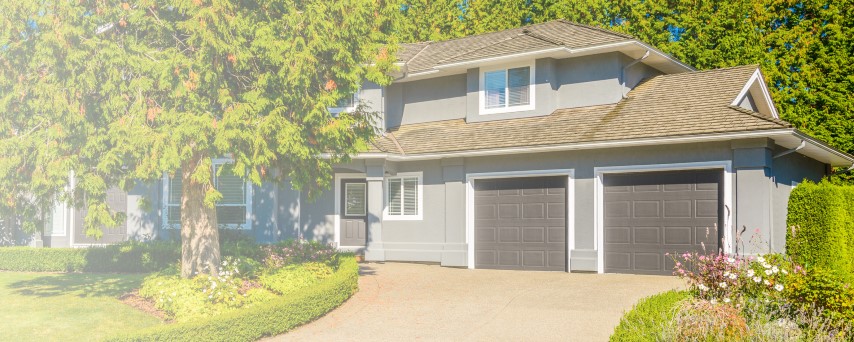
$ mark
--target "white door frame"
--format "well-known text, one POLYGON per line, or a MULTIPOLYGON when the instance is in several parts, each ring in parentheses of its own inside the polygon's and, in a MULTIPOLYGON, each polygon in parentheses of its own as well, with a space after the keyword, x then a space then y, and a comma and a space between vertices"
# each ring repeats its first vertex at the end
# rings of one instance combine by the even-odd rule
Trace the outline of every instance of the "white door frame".
POLYGON ((341 228, 341 220, 340 218, 342 209, 341 206, 341 180, 350 179, 367 180, 367 177, 365 173, 336 173, 334 176, 334 197, 335 201, 334 206, 334 243, 337 248, 347 250, 354 250, 366 248, 366 246, 341 246, 340 242, 341 228))
POLYGON ((595 236, 597 256, 597 273, 604 273, 604 191, 603 178, 605 174, 620 173, 633 173, 663 171, 682 171, 716 169, 723 169, 723 202, 725 211, 723 220, 724 244, 721 248, 728 253, 732 253, 733 245, 730 232, 733 222, 732 212, 733 204, 732 160, 719 161, 698 162, 682 163, 637 165, 594 167, 594 194, 595 236))
POLYGON ((571 250, 575 248, 575 225, 574 204, 575 200, 574 195, 574 169, 547 169, 545 170, 534 170, 476 173, 470 173, 466 175, 466 234, 467 250, 467 266, 470 270, 475 268, 474 255, 474 182, 481 179, 512 178, 558 176, 567 176, 566 222, 566 243, 567 273, 571 269, 570 264, 571 260, 570 255, 571 250))

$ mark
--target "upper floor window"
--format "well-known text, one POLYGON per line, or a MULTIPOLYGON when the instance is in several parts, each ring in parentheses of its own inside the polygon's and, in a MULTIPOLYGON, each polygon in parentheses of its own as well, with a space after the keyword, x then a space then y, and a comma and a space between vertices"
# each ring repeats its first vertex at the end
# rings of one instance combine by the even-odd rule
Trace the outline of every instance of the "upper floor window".
POLYGON ((335 107, 328 108, 331 114, 337 114, 343 112, 350 112, 355 110, 356 105, 358 102, 358 91, 349 96, 345 96, 338 100, 335 107))
MULTIPOLYGON (((223 228, 251 229, 251 184, 234 175, 231 164, 229 160, 215 160, 213 167, 214 187, 222 194, 222 198, 216 205, 216 212, 218 224, 223 228)), ((163 198, 164 224, 165 228, 176 228, 180 227, 182 183, 180 168, 173 177, 164 176, 164 194, 163 198)))
POLYGON ((533 84, 534 67, 531 63, 509 67, 486 69, 482 69, 480 77, 480 114, 488 114, 528 110, 533 110, 534 89, 533 84))

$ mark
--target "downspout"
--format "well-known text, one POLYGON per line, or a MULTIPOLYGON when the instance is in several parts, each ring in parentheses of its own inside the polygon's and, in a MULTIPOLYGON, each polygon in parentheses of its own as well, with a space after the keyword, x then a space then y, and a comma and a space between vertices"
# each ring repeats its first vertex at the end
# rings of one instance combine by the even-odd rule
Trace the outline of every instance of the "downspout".
POLYGON ((651 51, 647 50, 643 56, 633 61, 621 69, 621 75, 620 75, 622 83, 622 87, 621 92, 622 98, 627 98, 627 93, 626 91, 627 83, 625 79, 625 74, 626 70, 649 57, 651 51))
POLYGON ((839 174, 843 174, 849 172, 854 171, 854 164, 852 164, 849 168, 835 172, 829 175, 831 176, 839 174))

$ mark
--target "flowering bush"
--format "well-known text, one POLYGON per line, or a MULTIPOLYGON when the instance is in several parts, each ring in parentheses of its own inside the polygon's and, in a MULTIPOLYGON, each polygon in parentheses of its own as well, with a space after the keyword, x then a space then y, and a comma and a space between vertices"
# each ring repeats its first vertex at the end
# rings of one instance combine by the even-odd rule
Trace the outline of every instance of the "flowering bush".
POLYGON ((729 341, 738 340, 748 332, 746 320, 741 316, 739 311, 732 306, 704 300, 689 300, 682 303, 673 320, 672 331, 672 340, 679 341, 729 341))
POLYGON ((784 258, 776 255, 752 257, 744 257, 725 254, 705 255, 694 252, 674 256, 675 266, 674 274, 687 279, 690 289, 697 298, 708 300, 712 303, 720 302, 741 305, 745 299, 754 298, 769 300, 782 298, 782 292, 785 288, 786 279, 791 273, 793 269, 801 269, 784 258))
POLYGON ((296 240, 287 240, 274 245, 262 246, 261 248, 265 255, 264 260, 265 265, 272 268, 277 268, 296 263, 307 262, 325 262, 330 260, 335 253, 334 247, 330 244, 325 244, 316 241, 296 240))

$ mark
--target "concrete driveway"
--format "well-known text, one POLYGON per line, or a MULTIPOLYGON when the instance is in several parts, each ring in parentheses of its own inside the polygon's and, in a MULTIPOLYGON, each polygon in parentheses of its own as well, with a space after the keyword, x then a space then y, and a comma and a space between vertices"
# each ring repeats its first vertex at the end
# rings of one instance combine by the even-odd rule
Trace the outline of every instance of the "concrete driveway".
POLYGON ((677 277, 604 274, 478 270, 448 268, 432 265, 397 263, 372 264, 361 265, 360 291, 343 305, 320 319, 270 340, 365 341, 387 341, 430 340, 453 341, 465 340, 486 341, 535 341, 551 340, 574 341, 605 341, 619 322, 623 312, 631 308, 640 298, 671 289, 683 287, 683 283, 677 277))

